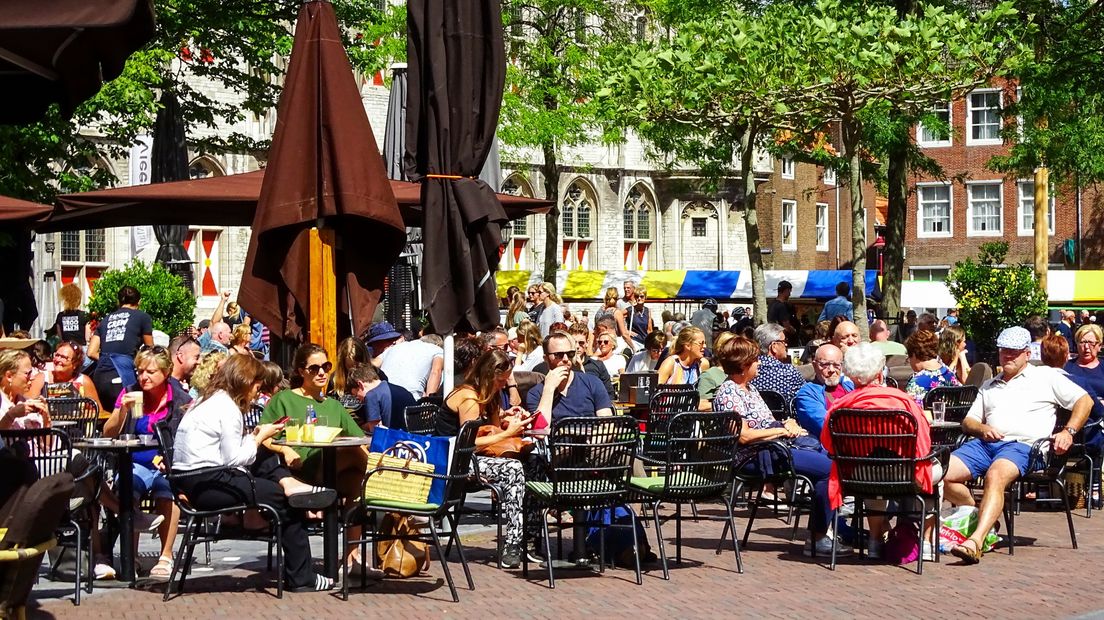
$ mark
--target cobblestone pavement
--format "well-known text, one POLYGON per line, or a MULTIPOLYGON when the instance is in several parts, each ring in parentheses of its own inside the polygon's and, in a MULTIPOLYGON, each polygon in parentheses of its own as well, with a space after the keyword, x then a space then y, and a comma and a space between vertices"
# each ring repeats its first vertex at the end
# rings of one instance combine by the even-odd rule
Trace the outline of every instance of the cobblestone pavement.
MULTIPOLYGON (((555 590, 548 589, 544 571, 531 566, 530 580, 523 579, 520 571, 500 571, 495 567, 493 530, 485 526, 466 531, 465 538, 477 590, 459 589, 460 603, 452 603, 438 562, 423 577, 370 584, 367 590, 353 592, 348 603, 331 593, 290 594, 276 600, 273 575, 265 571, 264 548, 256 543, 224 543, 213 548, 211 567, 197 565, 184 596, 162 603, 162 584, 134 590, 104 585, 74 608, 66 585, 44 581, 36 587, 29 610, 32 618, 200 618, 219 617, 279 619, 341 617, 433 618, 443 616, 474 618, 574 618, 584 614, 604 617, 671 618, 772 617, 784 618, 921 617, 1061 618, 1099 615, 1104 606, 1098 575, 1104 558, 1104 516, 1074 516, 1081 549, 1072 550, 1062 513, 1025 511, 1017 520, 1017 553, 1011 558, 1003 548, 987 554, 979 566, 964 566, 948 555, 938 564, 926 564, 923 576, 915 575, 914 566, 897 567, 845 556, 835 573, 828 570, 826 560, 802 557, 800 543, 789 542, 789 530, 780 519, 760 518, 743 553, 745 574, 737 574, 731 548, 719 556, 713 552, 722 524, 706 521, 684 523, 684 564, 672 567, 670 582, 664 580, 657 564, 645 574, 643 586, 636 585, 630 570, 612 569, 601 575, 590 571, 558 570, 555 590)), ((673 555, 674 522, 664 527, 668 552, 673 555)), ((451 564, 458 585, 464 582, 461 566, 451 564)), ((142 549, 153 549, 151 541, 144 541, 142 549)), ((315 541, 315 556, 320 557, 319 543, 315 541)))

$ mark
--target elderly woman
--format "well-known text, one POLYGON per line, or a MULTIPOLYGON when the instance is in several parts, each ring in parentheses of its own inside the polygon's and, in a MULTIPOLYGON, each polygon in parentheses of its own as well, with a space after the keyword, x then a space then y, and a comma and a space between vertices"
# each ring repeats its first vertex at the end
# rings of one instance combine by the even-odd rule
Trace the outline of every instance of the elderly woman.
POLYGON ((67 341, 59 344, 53 355, 53 368, 45 371, 45 387, 44 392, 47 397, 83 397, 92 399, 99 407, 99 397, 94 384, 90 377, 81 373, 84 361, 82 346, 74 341, 67 341))
MULTIPOLYGON (((141 349, 133 360, 138 383, 125 387, 118 396, 112 414, 103 427, 103 436, 112 437, 131 432, 129 425, 133 424, 133 432, 142 435, 154 435, 154 425, 167 419, 174 432, 192 399, 189 394, 174 390, 168 379, 173 369, 172 361, 165 347, 157 347, 141 349)), ((148 494, 153 498, 156 513, 163 518, 158 528, 161 544, 161 553, 156 565, 150 572, 150 578, 169 579, 173 565, 173 549, 179 518, 179 510, 173 500, 173 496, 167 480, 154 460, 157 455, 157 449, 134 452, 132 470, 134 494, 136 499, 148 494)), ((145 515, 136 515, 135 524, 142 529, 151 528, 156 519, 145 515)), ((111 505, 109 500, 102 500, 105 506, 117 512, 118 508, 111 505)))
POLYGON ((953 372, 960 383, 965 383, 971 368, 967 357, 965 329, 958 325, 948 325, 939 333, 939 356, 942 362, 953 372))
POLYGON ((710 366, 709 361, 704 358, 705 344, 705 335, 698 327, 688 326, 677 333, 671 353, 660 365, 658 371, 658 379, 660 384, 677 384, 696 385, 702 373, 708 370, 710 366))
POLYGON ((1060 334, 1055 333, 1044 338, 1040 343, 1041 355, 1044 364, 1056 369, 1086 391, 1093 400, 1093 406, 1090 412, 1088 420, 1084 426, 1084 440, 1086 449, 1090 451, 1095 463, 1100 463, 1100 455, 1104 450, 1104 399, 1083 376, 1070 374, 1064 367, 1069 359, 1068 341, 1060 334))
POLYGON ((909 363, 914 373, 907 385, 905 391, 916 400, 917 404, 922 408, 926 394, 931 390, 940 386, 954 386, 962 384, 953 373, 942 361, 939 356, 939 337, 931 331, 923 330, 917 330, 906 340, 905 345, 909 363))
POLYGON ((1098 358, 1102 342, 1104 342, 1104 333, 1100 325, 1091 323, 1080 326, 1074 333, 1074 341, 1077 347, 1076 357, 1065 364, 1064 368, 1071 378, 1079 377, 1092 388, 1095 393, 1104 395, 1104 370, 1098 358))
POLYGON ((760 363, 758 343, 738 335, 722 344, 714 354, 727 376, 727 380, 719 386, 713 399, 712 408, 714 412, 735 411, 743 418, 743 428, 739 437, 741 448, 739 460, 747 462, 745 466, 752 474, 760 474, 758 459, 750 458, 756 443, 779 440, 789 447, 795 473, 809 478, 814 486, 814 500, 809 523, 810 535, 805 545, 805 555, 827 554, 831 552, 832 540, 829 534, 828 475, 832 464, 818 442, 812 438, 792 419, 783 423, 777 421, 751 382, 757 375, 760 363))
MULTIPOLYGON (((828 411, 821 437, 822 444, 831 452, 830 420, 834 412, 844 409, 901 410, 908 412, 915 418, 917 426, 916 454, 904 456, 926 457, 931 451, 930 426, 916 400, 901 390, 886 387, 882 384, 885 355, 870 343, 861 343, 850 347, 844 356, 844 374, 854 382, 856 390, 834 401, 828 411)), ((871 558, 880 557, 885 535, 888 530, 888 519, 884 516, 868 516, 869 536, 867 550, 871 558)), ((915 478, 918 487, 927 494, 933 493, 933 478, 939 481, 942 477, 942 471, 937 461, 920 460, 916 463, 915 478)), ((830 498, 832 510, 837 509, 844 504, 835 464, 833 463, 829 485, 830 498)), ((934 558, 929 541, 936 520, 930 519, 925 524, 923 551, 925 559, 934 558)), ((867 506, 873 510, 885 510, 885 502, 866 500, 867 506)))
POLYGON ((621 336, 634 350, 642 347, 647 336, 654 328, 653 320, 648 309, 645 304, 648 294, 645 286, 637 286, 634 290, 632 298, 632 305, 618 310, 616 315, 617 327, 621 336))

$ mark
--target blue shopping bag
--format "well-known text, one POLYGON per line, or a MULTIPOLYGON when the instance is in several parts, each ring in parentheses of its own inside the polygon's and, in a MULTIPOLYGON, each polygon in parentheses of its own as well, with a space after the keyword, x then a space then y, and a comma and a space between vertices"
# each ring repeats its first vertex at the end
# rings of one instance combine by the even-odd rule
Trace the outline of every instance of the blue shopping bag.
MULTIPOLYGON (((374 431, 369 452, 384 452, 393 447, 399 448, 393 455, 402 458, 413 456, 415 460, 433 465, 435 474, 447 476, 450 450, 450 442, 448 437, 437 437, 412 433, 378 426, 374 431)), ((428 503, 440 504, 444 502, 445 480, 434 480, 429 491, 428 503)))

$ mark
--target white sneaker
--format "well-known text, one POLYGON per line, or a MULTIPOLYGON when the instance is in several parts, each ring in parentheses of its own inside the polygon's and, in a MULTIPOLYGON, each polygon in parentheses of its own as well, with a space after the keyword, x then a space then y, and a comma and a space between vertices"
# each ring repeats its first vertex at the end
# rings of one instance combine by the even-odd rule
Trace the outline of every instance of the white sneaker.
POLYGON ((922 557, 923 561, 928 562, 935 562, 935 554, 932 546, 929 542, 925 541, 922 545, 922 557))
POLYGON ((133 518, 133 530, 140 532, 153 532, 164 520, 164 515, 153 515, 143 512, 136 512, 133 518))
POLYGON ((114 580, 116 577, 116 571, 111 565, 104 563, 96 563, 93 569, 94 580, 114 580))

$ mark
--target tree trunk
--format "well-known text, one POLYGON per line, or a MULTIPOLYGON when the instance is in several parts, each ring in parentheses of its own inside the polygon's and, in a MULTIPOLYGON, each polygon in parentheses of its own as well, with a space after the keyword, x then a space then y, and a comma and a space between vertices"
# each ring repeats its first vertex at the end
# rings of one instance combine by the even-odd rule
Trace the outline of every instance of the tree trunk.
POLYGON ((741 152, 740 157, 740 170, 744 185, 745 235, 752 281, 753 303, 753 317, 756 324, 764 324, 767 319, 767 306, 765 286, 765 279, 759 235, 756 200, 757 196, 753 167, 754 161, 754 145, 759 126, 750 123, 740 135, 741 152))
POLYGON ((559 259, 560 253, 558 232, 560 213, 558 195, 558 162, 554 143, 549 143, 542 144, 543 158, 542 170, 545 188, 545 199, 553 202, 553 207, 547 212, 545 222, 545 252, 543 270, 543 280, 555 284, 557 271, 559 267, 559 259))
POLYGON ((908 182, 907 142, 898 142, 890 151, 888 158, 888 207, 883 255, 884 259, 884 269, 882 282, 883 308, 887 317, 895 318, 900 310, 902 282, 904 273, 904 256, 907 210, 908 182))
POLYGON ((865 295, 866 248, 865 213, 862 186, 861 157, 859 152, 860 132, 857 121, 851 113, 844 114, 841 122, 845 156, 849 163, 849 186, 852 220, 852 264, 853 280, 852 287, 853 319, 859 330, 861 337, 865 340, 869 340, 869 327, 866 316, 865 295))

